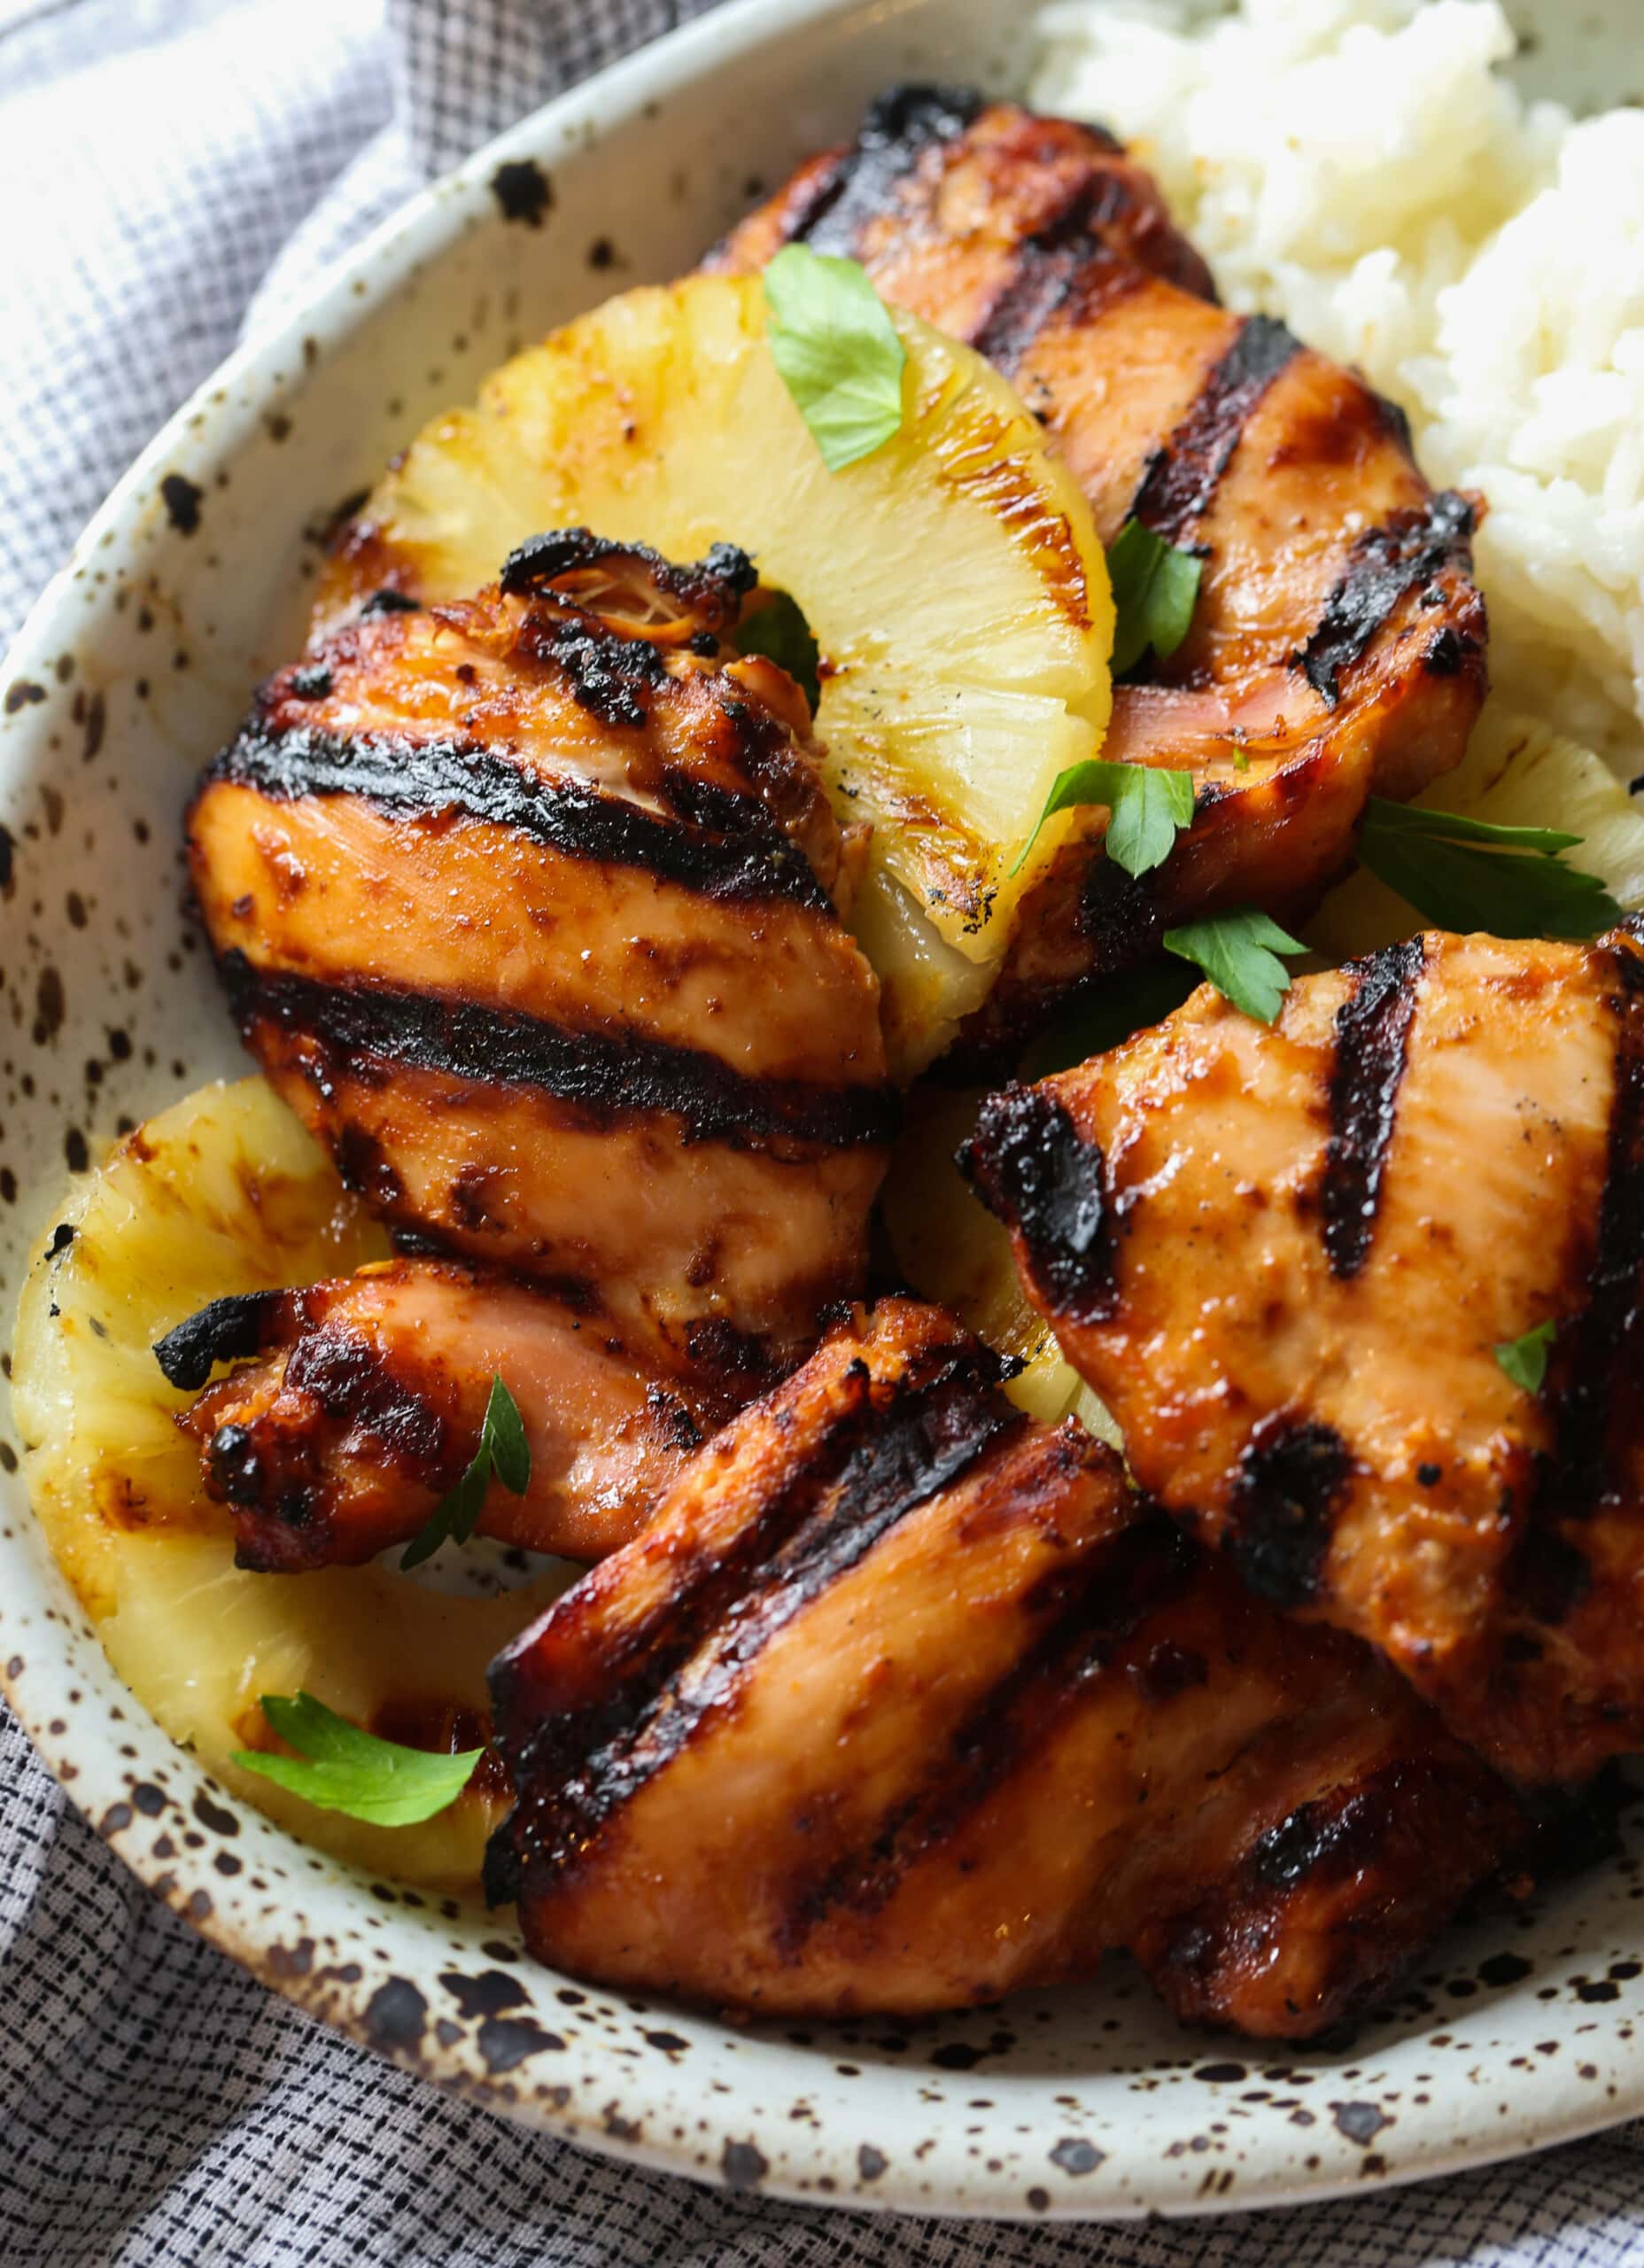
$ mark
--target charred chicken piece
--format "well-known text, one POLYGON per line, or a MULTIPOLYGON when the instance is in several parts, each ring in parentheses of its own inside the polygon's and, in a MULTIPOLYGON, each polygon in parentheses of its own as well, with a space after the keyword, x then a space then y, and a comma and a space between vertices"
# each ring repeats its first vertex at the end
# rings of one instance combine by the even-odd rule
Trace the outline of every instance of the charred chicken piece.
POLYGON ((574 530, 521 547, 496 589, 441 609, 369 609, 268 682, 244 732, 210 768, 188 819, 193 883, 243 1036, 284 1097, 329 1146, 345 1177, 391 1223, 483 1262, 594 1289, 602 1305, 668 1324, 708 1318, 749 1334, 807 1340, 819 1305, 856 1288, 896 1104, 885 1084, 875 978, 840 920, 851 854, 818 782, 803 700, 783 672, 721 648, 753 572, 728 547, 688 570, 574 530))
POLYGON ((1635 1385, 1644 1356, 1644 948, 1632 922, 1590 947, 1429 935, 1293 985, 1271 1030, 1203 989, 1164 1023, 1074 1072, 991 1099, 963 1159, 980 1193, 1012 1229, 1023 1280, 1068 1356, 1116 1415, 1136 1480, 1277 1606, 1328 1619, 1375 1643, 1463 1736, 1523 1783, 1567 1783, 1644 1744, 1644 1408, 1635 1385), (1541 1386, 1525 1382, 1514 1343, 1555 1328, 1541 1386))
POLYGON ((1149 959, 1171 922, 1250 902, 1299 919, 1349 864, 1367 796, 1407 797, 1460 761, 1485 691, 1485 611, 1470 579, 1471 501, 1431 492, 1415 464, 1402 413, 1266 317, 1237 318, 1214 306, 1203 266, 1169 227, 1156 189, 1101 131, 947 90, 907 87, 875 105, 855 146, 813 159, 772 202, 734 230, 710 263, 741 273, 794 240, 862 260, 884 297, 968 342, 1002 369, 1056 437, 1110 545, 1131 518, 1204 562, 1190 634, 1165 664, 1146 656, 1119 685, 1105 757, 1193 773, 1197 815, 1165 866, 1136 882, 1080 841, 1066 845, 1022 904, 999 984, 966 1029, 973 1053, 1030 1029, 1068 988, 1149 959))
POLYGON ((1130 1495, 1117 1460, 1073 1425, 1054 1432, 1021 1418, 996 1391, 996 1362, 939 1310, 895 1299, 839 1325, 806 1365, 705 1446, 641 1536, 590 1573, 493 1666, 494 1719, 518 1802, 489 1852, 490 1894, 517 1898, 528 1945, 542 1959, 605 1982, 763 2011, 938 2010, 1090 1974, 1105 1948, 1130 1946, 1182 2016, 1268 2037, 1309 2038, 1368 2005, 1523 1831, 1515 1800, 1365 1649, 1288 1624, 1130 1495))
POLYGON ((274 1573, 362 1562, 415 1536, 473 1458, 493 1377, 502 1375, 519 1408, 531 1449, 531 1489, 521 1498, 492 1482, 478 1531, 531 1551, 594 1560, 635 1534, 698 1444, 748 1397, 748 1380, 714 1377, 708 1363, 676 1366, 655 1348, 618 1335, 609 1319, 505 1277, 451 1262, 404 1260, 304 1290, 219 1299, 167 1336, 156 1350, 169 1381, 186 1389, 202 1386, 216 1362, 241 1364, 205 1391, 180 1421, 198 1443, 206 1493, 231 1509, 239 1565, 274 1573))

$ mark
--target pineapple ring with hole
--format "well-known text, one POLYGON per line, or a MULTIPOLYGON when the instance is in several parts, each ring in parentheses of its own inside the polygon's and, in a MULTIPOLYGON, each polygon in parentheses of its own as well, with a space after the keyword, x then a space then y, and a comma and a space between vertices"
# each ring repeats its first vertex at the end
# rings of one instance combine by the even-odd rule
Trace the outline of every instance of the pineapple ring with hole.
POLYGON ((485 1665, 562 1584, 551 1576, 496 1598, 445 1596, 379 1565, 274 1577, 237 1570, 225 1513, 203 1495, 195 1449, 172 1422, 191 1397, 167 1386, 151 1353, 155 1340, 212 1298, 252 1289, 309 1284, 387 1256, 387 1238, 345 1192, 326 1156, 262 1079, 203 1088, 125 1138, 95 1174, 74 1187, 33 1262, 20 1300, 13 1352, 13 1396, 34 1507, 58 1563, 91 1618, 114 1668, 163 1728, 224 1783, 308 1841, 373 1870, 422 1884, 465 1889, 477 1883, 485 1839, 502 1808, 495 1793, 476 1787, 424 1825, 389 1830, 317 1808, 229 1763, 232 1750, 269 1744, 258 1696, 308 1689, 352 1720, 368 1726, 384 1707, 416 1720, 450 1707, 484 1710, 485 1665))
POLYGON ((979 356, 911 316, 893 315, 907 353, 903 430, 870 457, 828 473, 768 350, 760 280, 700 276, 620 295, 493 372, 477 406, 434 420, 397 462, 337 547, 315 619, 325 625, 387 580, 426 599, 459 597, 495 578, 508 552, 535 532, 578 524, 689 560, 723 539, 748 550, 765 585, 789 591, 807 617, 824 656, 818 733, 827 747, 827 782, 842 820, 872 820, 875 839, 851 922, 881 978, 893 1069, 904 1079, 929 1061, 986 993, 1007 944, 1014 905, 1045 861, 1075 828, 1097 833, 1105 815, 1073 812, 1047 826, 1022 874, 1010 872, 1060 771, 1097 753, 1109 720, 1113 610, 1105 561, 1087 501, 1010 385, 979 356))

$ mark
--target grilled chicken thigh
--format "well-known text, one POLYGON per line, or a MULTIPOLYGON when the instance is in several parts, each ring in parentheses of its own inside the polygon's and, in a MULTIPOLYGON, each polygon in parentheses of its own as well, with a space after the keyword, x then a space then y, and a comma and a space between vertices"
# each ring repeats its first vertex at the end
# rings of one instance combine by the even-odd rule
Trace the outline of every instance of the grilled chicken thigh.
POLYGON ((425 611, 385 594, 266 686, 247 726, 209 771, 188 820, 193 883, 242 1033, 283 1094, 330 1146, 344 1175, 392 1223, 476 1259, 594 1291, 601 1304, 678 1329, 708 1318, 739 1332, 807 1342, 820 1305, 859 1285, 866 1223, 893 1125, 872 971, 840 920, 851 851, 817 781, 803 701, 783 672, 722 646, 752 577, 745 558, 724 548, 690 570, 571 531, 521 548, 496 591, 425 611))
POLYGON ((1431 935, 1293 985, 1271 1030, 1204 988, 1164 1023, 1077 1070, 990 1100, 963 1159, 980 1193, 1012 1228, 1024 1281, 1069 1357, 1115 1414, 1137 1482, 1228 1557, 1254 1590, 1278 1605, 1329 1619, 1376 1643, 1462 1735, 1523 1782, 1574 1781, 1615 1753, 1644 1747, 1644 948, 1632 922, 1590 947, 1431 935), (1554 1329, 1544 1385, 1532 1391, 1500 1351, 1554 1329))
POLYGON ((1485 688, 1484 605, 1470 580, 1471 501, 1431 492, 1414 462, 1402 414, 1267 317, 1233 317, 1214 305, 1204 266, 1170 228, 1153 185, 1101 131, 947 90, 903 89, 875 105, 855 146, 811 160, 772 202, 733 231, 710 264, 741 272, 794 240, 862 260, 884 296, 977 347, 1005 372, 1056 437, 1110 544, 1130 518, 1204 560, 1200 593, 1189 638, 1164 664, 1145 657, 1118 687, 1105 757, 1192 772, 1199 792, 1195 822, 1163 867, 1136 882, 1080 841, 1066 844, 1022 904, 1002 978, 968 1031, 978 1046, 1020 1034, 1069 986, 1149 958, 1170 922, 1246 903, 1299 913, 1347 866, 1368 795, 1407 797, 1460 760, 1485 688))
POLYGON ((475 1455, 493 1376, 502 1375, 520 1410, 531 1451, 530 1490, 517 1498, 492 1480, 477 1528, 530 1551, 594 1560, 636 1534, 694 1448, 748 1397, 753 1380, 713 1379, 709 1363, 679 1369, 636 1338, 623 1339, 597 1311, 579 1310, 531 1285, 459 1263, 406 1259, 305 1290, 220 1299, 165 1338, 155 1351, 172 1385, 198 1388, 220 1360, 243 1364, 203 1394, 181 1421, 198 1443, 206 1493, 231 1508, 239 1565, 280 1573, 365 1560, 415 1535, 475 1455))
POLYGON ((1515 1801, 1368 1652, 1333 1633, 1296 1629, 1136 1503, 1116 1460, 1073 1425, 1054 1432, 1023 1418, 996 1391, 997 1363, 939 1310, 896 1299, 841 1324, 806 1365, 704 1448, 640 1538, 582 1580, 492 1669, 494 1716, 518 1806, 491 1846, 490 1893, 517 1897, 528 1945, 543 1959, 603 1980, 769 2012, 940 2009, 1088 1974, 1106 1947, 1130 1946, 1180 2014, 1270 2037, 1307 2038, 1369 2002, 1523 1830, 1515 1801))

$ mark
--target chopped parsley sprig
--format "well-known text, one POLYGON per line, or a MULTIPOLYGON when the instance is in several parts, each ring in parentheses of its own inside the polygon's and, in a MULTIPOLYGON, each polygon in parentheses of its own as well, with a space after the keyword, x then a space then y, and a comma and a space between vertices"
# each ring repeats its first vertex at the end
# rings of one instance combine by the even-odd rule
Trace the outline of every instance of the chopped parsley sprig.
POLYGON ((454 1753, 435 1753, 384 1740, 357 1727, 304 1690, 294 1697, 262 1696, 259 1704, 267 1723, 297 1754, 245 1751, 234 1752, 232 1762, 318 1806, 372 1824, 392 1827, 420 1823, 447 1807, 462 1792, 485 1751, 483 1748, 454 1753))
POLYGON ((1265 1024, 1273 1023, 1292 980, 1279 956, 1299 956, 1309 949, 1260 911, 1245 908, 1201 920, 1166 932, 1162 941, 1167 951, 1198 966, 1211 983, 1237 1008, 1265 1024))
POLYGON ((1065 769, 1055 781, 1033 831, 1011 869, 1013 875, 1026 863, 1044 825, 1056 814, 1071 807, 1105 804, 1112 813, 1104 843, 1105 855, 1131 876, 1139 876, 1162 865, 1168 857, 1178 832, 1192 823, 1195 790, 1190 773, 1097 758, 1065 769))
POLYGON ((1159 660, 1167 659, 1184 641, 1190 627, 1199 590, 1203 562, 1195 553, 1173 546, 1134 517, 1126 524, 1105 555, 1117 617, 1112 664, 1115 678, 1127 674, 1150 649, 1159 660))
POLYGON ((399 1565, 407 1572, 430 1557, 446 1542, 466 1542, 473 1535, 492 1473, 514 1495, 523 1496, 529 1487, 531 1465, 531 1449, 518 1408, 500 1374, 494 1374, 477 1450, 469 1466, 405 1550, 399 1565))
POLYGON ((1549 1319, 1514 1340, 1493 1347, 1495 1360, 1510 1382, 1532 1395, 1539 1392, 1544 1381, 1550 1353, 1558 1329, 1555 1322, 1549 1319))

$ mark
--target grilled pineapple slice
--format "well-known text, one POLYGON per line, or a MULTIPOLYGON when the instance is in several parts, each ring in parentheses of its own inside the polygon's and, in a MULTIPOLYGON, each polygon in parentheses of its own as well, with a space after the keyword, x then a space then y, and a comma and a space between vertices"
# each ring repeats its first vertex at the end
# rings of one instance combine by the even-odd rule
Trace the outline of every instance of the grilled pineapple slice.
POLYGON ((311 1283, 386 1256, 386 1239, 345 1192, 330 1161, 265 1082, 206 1087, 129 1135, 66 1203, 30 1269, 20 1303, 13 1354, 13 1395, 35 1508, 57 1560, 92 1619, 115 1669, 161 1725, 227 1784, 306 1838, 370 1868, 423 1884, 462 1888, 476 1882, 485 1837, 500 1810, 494 1795, 470 1787, 453 1807, 421 1826, 387 1830, 315 1808, 229 1763, 231 1750, 270 1745, 257 1698, 307 1689, 350 1720, 389 1733, 485 1706, 485 1666, 559 1585, 550 1581, 495 1598, 444 1596, 379 1565, 273 1578, 236 1570, 225 1516, 199 1489, 197 1452, 172 1421, 190 1398, 167 1386, 150 1350, 164 1332, 215 1296, 260 1287, 311 1283))
POLYGON ((493 579, 508 550, 531 533, 578 523, 690 560, 724 539, 750 552, 764 582, 798 601, 824 657, 818 726, 840 817, 874 823, 868 874, 851 919, 882 980, 893 1067, 904 1077, 930 1060, 989 988, 1022 889, 1070 831, 1099 826, 1096 814, 1069 813, 1046 828, 1022 874, 1010 872, 1059 771, 1096 753, 1108 720, 1113 614, 1105 562, 1086 501, 1009 385, 978 356, 906 315, 893 317, 908 352, 903 430, 872 455, 836 473, 827 472, 769 353, 760 280, 703 276, 621 295, 495 371, 474 408, 455 410, 430 423, 382 483, 337 549, 317 619, 331 621, 385 580, 428 599, 461 595, 493 579))
POLYGON ((972 1194, 954 1161, 957 1150, 973 1130, 983 1091, 956 1091, 925 1087, 910 1098, 907 1123, 895 1151, 882 1196, 883 1221, 899 1268, 913 1290, 945 1307, 993 1348, 1023 1365, 1004 1391, 1028 1415, 1049 1425, 1074 1415, 1096 1435, 1117 1447, 1121 1435, 1105 1407, 1067 1363, 1054 1335, 1032 1308, 1023 1292, 1006 1231, 972 1194))
MULTIPOLYGON (((1554 827, 1581 835, 1581 845, 1566 854, 1569 864, 1601 878, 1624 909, 1644 908, 1644 813, 1601 758, 1542 723, 1492 702, 1486 705, 1461 767, 1442 779, 1415 804, 1501 825, 1554 827)), ((1421 916, 1392 889, 1362 870, 1328 897, 1307 933, 1311 944, 1335 960, 1350 958, 1416 933, 1423 925, 1421 916)))

